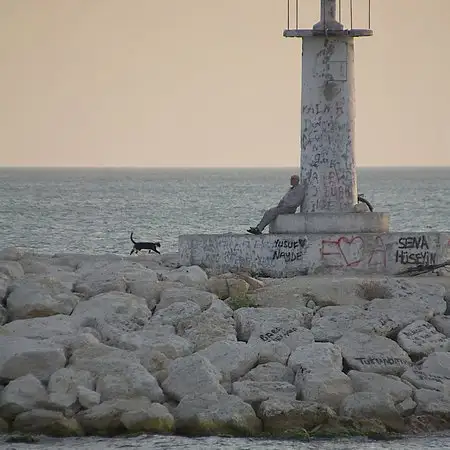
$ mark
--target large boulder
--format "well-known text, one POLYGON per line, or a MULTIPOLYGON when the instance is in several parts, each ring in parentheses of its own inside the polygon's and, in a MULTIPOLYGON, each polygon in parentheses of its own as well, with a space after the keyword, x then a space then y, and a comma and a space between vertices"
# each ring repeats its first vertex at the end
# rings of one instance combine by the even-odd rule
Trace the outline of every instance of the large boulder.
POLYGON ((263 402, 258 409, 258 416, 263 420, 264 431, 277 435, 296 434, 311 430, 320 425, 326 424, 332 421, 336 418, 336 414, 330 407, 318 403, 294 400, 287 401, 286 399, 273 398, 263 402))
POLYGON ((348 374, 351 380, 355 392, 363 392, 386 393, 390 395, 395 403, 401 402, 412 396, 413 390, 409 384, 402 382, 400 378, 390 375, 383 375, 376 373, 358 372, 360 371, 351 370, 348 374))
POLYGON ((85 370, 76 370, 69 367, 60 369, 51 375, 48 385, 49 399, 49 403, 52 405, 53 409, 60 409, 63 411, 70 408, 74 408, 78 399, 78 388, 81 386, 90 390, 95 390, 95 380, 91 373, 85 370))
POLYGON ((297 393, 296 388, 293 384, 285 382, 273 381, 237 381, 232 384, 231 394, 235 395, 242 399, 244 402, 248 403, 256 410, 262 402, 272 398, 275 398, 289 400, 296 400, 297 393))
POLYGON ((193 435, 214 435, 223 434, 239 436, 251 436, 260 433, 262 429, 261 422, 256 415, 252 407, 236 396, 218 392, 194 393, 184 397, 174 411, 176 422, 176 430, 184 434, 193 435))
POLYGON ((40 317, 20 320, 16 320, 5 325, 1 328, 7 335, 14 336, 24 337, 32 339, 47 339, 59 336, 74 335, 77 331, 77 326, 70 316, 61 314, 44 317, 40 317))
POLYGON ((11 292, 7 298, 7 307, 9 315, 12 320, 24 319, 62 314, 71 314, 73 310, 79 302, 78 296, 72 293, 68 288, 58 281, 51 278, 42 278, 44 279, 34 280, 25 279, 18 281, 12 285, 11 292))
POLYGON ((162 291, 160 295, 160 300, 156 307, 156 311, 166 308, 176 302, 193 302, 197 304, 204 310, 210 307, 213 300, 217 300, 217 295, 204 291, 194 287, 186 287, 178 288, 174 287, 172 288, 168 288, 162 291))
POLYGON ((234 316, 235 316, 237 333, 238 339, 247 342, 254 331, 261 329, 262 323, 269 323, 269 326, 279 327, 283 329, 290 329, 293 327, 304 327, 309 328, 312 316, 312 311, 305 307, 294 310, 283 308, 255 308, 247 307, 236 310, 234 316))
POLYGON ((349 377, 341 371, 333 369, 316 372, 302 373, 298 371, 295 381, 296 388, 298 393, 298 397, 305 401, 314 402, 327 405, 334 409, 338 409, 342 401, 353 392, 352 383, 349 377))
POLYGON ((0 347, 2 350, 0 353, 0 380, 9 381, 28 374, 32 374, 41 381, 47 381, 52 373, 65 366, 66 360, 66 356, 64 350, 59 346, 49 344, 44 341, 39 341, 22 337, 6 336, 0 336, 0 347))
POLYGON ((135 398, 106 401, 76 415, 76 417, 86 433, 92 435, 97 435, 108 436, 120 434, 129 431, 134 432, 138 430, 159 433, 163 433, 172 431, 173 425, 173 419, 167 409, 156 403, 152 403, 148 398, 142 397, 135 397, 135 398))
POLYGON ((204 287, 208 279, 208 277, 204 270, 199 267, 200 266, 193 266, 181 267, 171 271, 165 274, 165 279, 172 281, 177 281, 182 283, 187 286, 200 287, 204 287))
POLYGON ((0 260, 0 273, 4 274, 13 280, 17 280, 23 278, 24 276, 24 271, 22 266, 19 261, 4 260, 0 260))
POLYGON ((143 265, 130 260, 125 259, 123 260, 111 260, 89 261, 83 262, 78 266, 77 273, 79 278, 74 285, 74 291, 84 295, 87 299, 88 298, 112 291, 119 292, 126 292, 128 283, 136 281, 144 281, 148 283, 153 283, 157 282, 158 278, 157 274, 152 270, 147 268, 143 265))
POLYGON ((72 314, 73 319, 81 326, 86 326, 96 328, 102 336, 103 341, 108 342, 112 342, 117 336, 124 332, 130 332, 142 329, 149 321, 152 314, 148 307, 145 299, 134 295, 122 292, 108 292, 91 298, 87 301, 80 302, 74 310, 72 314), (117 330, 115 334, 113 330, 117 330))
POLYGON ((375 418, 381 420, 386 426, 395 431, 401 432, 405 430, 405 425, 403 419, 397 410, 391 396, 387 393, 373 392, 357 392, 348 396, 342 403, 339 412, 341 416, 356 418, 375 418))
POLYGON ((33 410, 20 413, 15 419, 12 426, 13 431, 30 434, 42 434, 54 437, 62 437, 79 436, 83 435, 83 431, 75 418, 67 418, 61 413, 62 412, 42 409, 33 409, 33 410))
POLYGON ((193 394, 199 395, 206 392, 226 393, 225 389, 220 384, 223 377, 221 372, 206 358, 198 354, 179 358, 171 362, 168 368, 168 376, 161 385, 165 393, 174 400, 179 401, 188 395, 193 394))
POLYGON ((349 332, 337 341, 336 344, 341 350, 345 361, 351 369, 358 370, 364 372, 370 372, 384 374, 400 375, 413 364, 408 354, 395 342, 390 339, 380 336, 354 332, 349 332))
POLYGON ((402 378, 404 380, 419 388, 448 392, 450 385, 450 352, 434 352, 426 358, 420 366, 415 366, 403 373, 402 378))
POLYGON ((294 370, 294 372, 304 374, 318 372, 335 370, 336 371, 342 371, 343 367, 343 363, 341 349, 337 346, 331 343, 315 343, 308 345, 299 347, 290 355, 287 366, 294 370))
POLYGON ((295 376, 294 371, 290 368, 280 363, 274 362, 267 363, 259 365, 250 371, 242 378, 242 382, 247 380, 251 381, 266 382, 285 382, 293 384, 295 376))
POLYGON ((330 306, 322 308, 318 311, 312 320, 311 326, 311 330, 316 341, 327 342, 335 342, 350 330, 370 334, 376 334, 386 336, 394 332, 397 328, 397 323, 393 321, 385 314, 380 312, 374 313, 366 310, 359 306, 353 305, 348 306, 330 306))
POLYGON ((402 348, 413 358, 421 358, 441 348, 445 350, 450 347, 450 340, 443 334, 437 331, 435 327, 427 321, 419 320, 409 325, 399 332, 397 337, 397 341, 402 348))
POLYGON ((107 347, 103 346, 92 346, 80 348, 74 352, 70 359, 70 367, 77 370, 83 370, 91 372, 97 378, 96 390, 101 396, 102 401, 112 400, 119 398, 146 397, 155 402, 164 402, 164 395, 155 378, 140 364, 138 356, 122 350, 107 347))
POLYGON ((188 300, 189 301, 183 302, 177 302, 170 304, 167 308, 159 309, 152 318, 151 322, 160 324, 165 325, 172 325, 177 327, 180 322, 184 320, 188 319, 192 317, 198 317, 201 313, 201 309, 198 304, 188 300))
MULTIPOLYGON (((224 341, 236 342, 237 340, 234 319, 230 316, 226 316, 217 309, 212 309, 211 308, 199 314, 180 321, 177 328, 179 334, 194 345, 194 352, 203 349, 215 342, 224 341)), ((228 307, 222 302, 227 309, 228 307)))
POLYGON ((258 353, 254 347, 243 342, 219 341, 198 352, 198 354, 208 359, 216 368, 222 372, 225 380, 236 381, 256 366, 258 359, 258 353))
POLYGON ((37 408, 48 401, 48 397, 46 389, 40 381, 34 376, 30 374, 20 377, 10 382, 0 394, 0 417, 10 420, 20 413, 37 408))

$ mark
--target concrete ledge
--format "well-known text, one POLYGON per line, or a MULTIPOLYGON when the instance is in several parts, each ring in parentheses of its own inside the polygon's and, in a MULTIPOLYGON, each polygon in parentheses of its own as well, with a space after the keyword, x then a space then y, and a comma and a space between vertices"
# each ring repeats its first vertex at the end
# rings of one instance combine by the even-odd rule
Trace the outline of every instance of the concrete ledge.
POLYGON ((389 232, 389 214, 381 212, 370 212, 360 213, 351 212, 347 213, 304 213, 281 215, 276 218, 269 226, 269 232, 277 234, 306 233, 384 233, 389 232))
POLYGON ((264 234, 256 236, 248 234, 185 235, 179 237, 179 247, 180 261, 182 265, 198 265, 209 268, 214 273, 244 270, 264 276, 273 277, 287 277, 310 274, 343 273, 366 273, 395 274, 413 265, 439 263, 450 259, 450 232, 394 232, 396 233, 298 234, 264 234))

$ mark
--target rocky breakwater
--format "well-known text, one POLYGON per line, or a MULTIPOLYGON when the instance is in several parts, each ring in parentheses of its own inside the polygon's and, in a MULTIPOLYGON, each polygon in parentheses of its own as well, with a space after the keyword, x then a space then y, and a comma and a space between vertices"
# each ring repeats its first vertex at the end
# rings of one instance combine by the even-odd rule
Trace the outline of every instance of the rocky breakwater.
POLYGON ((198 435, 289 436, 358 434, 440 430, 450 426, 450 325, 444 287, 428 281, 390 278, 318 278, 302 277, 286 280, 259 280, 242 273, 210 276, 199 267, 178 267, 176 255, 125 257, 110 255, 95 256, 71 254, 41 255, 10 247, 0 252, 0 430, 6 432, 38 433, 55 436, 106 435, 141 432, 198 435))

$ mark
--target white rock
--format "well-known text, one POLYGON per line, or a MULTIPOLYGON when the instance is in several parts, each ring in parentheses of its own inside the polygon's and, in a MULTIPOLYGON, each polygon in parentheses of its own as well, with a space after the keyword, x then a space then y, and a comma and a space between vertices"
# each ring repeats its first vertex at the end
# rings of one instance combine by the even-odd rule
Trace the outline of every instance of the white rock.
POLYGON ((162 384, 163 389, 166 394, 175 400, 179 401, 187 395, 192 394, 199 395, 207 392, 226 393, 225 389, 220 385, 222 378, 221 372, 206 358, 198 354, 195 354, 172 361, 168 368, 168 375, 162 384))
POLYGON ((139 350, 135 352, 139 359, 141 364, 145 367, 146 370, 150 373, 161 383, 167 376, 168 367, 171 361, 167 356, 162 353, 158 351, 149 351, 144 348, 143 350, 139 350))
POLYGON ((236 342, 237 340, 234 319, 228 316, 226 317, 218 312, 214 309, 209 309, 198 315, 185 320, 180 321, 177 329, 179 334, 192 343, 195 351, 203 349, 215 342, 222 341, 227 341, 236 342))
POLYGON ((49 316, 59 314, 71 314, 78 303, 79 299, 76 295, 72 293, 63 285, 59 282, 50 278, 33 281, 27 279, 16 282, 12 287, 12 291, 7 298, 7 306, 9 314, 13 320, 24 319, 49 316))
POLYGON ((162 292, 167 289, 172 288, 176 288, 180 289, 185 287, 181 282, 160 281, 152 282, 150 283, 144 280, 138 280, 136 281, 127 281, 127 291, 132 294, 146 299, 148 307, 153 311, 156 306, 160 301, 160 297, 162 292))
POLYGON ((75 418, 65 418, 62 412, 43 409, 33 409, 33 410, 20 413, 15 419, 12 426, 13 431, 29 434, 43 434, 49 436, 59 437, 80 436, 84 433, 75 418))
POLYGON ((294 372, 303 374, 335 370, 336 371, 342 371, 343 368, 342 355, 340 348, 334 344, 328 343, 315 343, 298 348, 290 355, 287 366, 294 370, 294 372))
POLYGON ((95 389, 95 384, 94 379, 90 372, 83 370, 82 372, 69 367, 60 369, 51 375, 48 385, 49 401, 55 408, 59 408, 63 410, 74 407, 78 398, 78 387, 81 386, 91 390, 95 389))
POLYGON ((382 313, 397 324, 399 330, 418 320, 429 320, 436 314, 443 314, 446 309, 446 303, 443 297, 430 295, 428 298, 417 297, 416 296, 386 299, 373 299, 367 307, 367 311, 374 313, 382 313))
POLYGON ((411 368, 403 374, 402 379, 408 381, 417 388, 421 388, 446 392, 450 391, 450 353, 446 352, 435 352, 426 358, 420 367, 413 367, 411 368))
POLYGON ((410 385, 404 383, 397 377, 390 375, 385 376, 380 374, 354 371, 352 369, 348 374, 352 382, 353 388, 355 392, 365 392, 386 393, 390 395, 395 403, 402 402, 412 396, 413 390, 410 385))
POLYGON ((409 325, 399 332, 397 337, 397 341, 402 348, 412 357, 419 358, 430 354, 440 346, 445 345, 448 340, 444 334, 438 332, 435 327, 428 322, 420 320, 409 325))
POLYGON ((191 301, 187 301, 185 302, 176 302, 171 304, 167 307, 162 309, 157 310, 156 314, 152 318, 152 323, 159 323, 163 325, 172 325, 176 327, 180 321, 193 317, 200 315, 201 309, 199 305, 191 301))
POLYGON ((211 293, 192 287, 185 287, 181 288, 169 288, 162 291, 160 297, 160 301, 156 307, 156 311, 166 308, 176 302, 192 302, 196 303, 204 310, 210 307, 213 300, 217 300, 217 296, 211 293))
POLYGON ((299 347, 314 343, 314 336, 310 330, 304 327, 296 326, 290 326, 286 323, 278 325, 277 323, 263 322, 263 323, 256 325, 254 330, 251 335, 248 343, 253 344, 257 339, 263 342, 281 342, 287 345, 292 351, 299 347))
POLYGON ((364 419, 368 417, 381 420, 386 425, 390 428, 397 431, 404 431, 404 422, 396 408, 391 396, 386 393, 364 392, 357 392, 348 396, 342 403, 339 411, 341 416, 364 419))
POLYGON ((91 298, 87 301, 80 302, 74 310, 72 316, 80 326, 92 326, 100 331, 104 339, 107 337, 103 335, 102 330, 98 329, 97 324, 105 323, 122 332, 130 332, 142 329, 149 321, 151 317, 151 311, 149 310, 145 299, 127 293, 117 292, 108 292, 91 298))
POLYGON ((406 369, 412 365, 411 359, 405 351, 395 342, 387 338, 380 336, 353 332, 349 332, 335 343, 341 349, 343 357, 350 368, 364 372, 370 372, 384 374, 401 375, 406 369))
POLYGON ((17 415, 23 412, 39 407, 39 404, 44 403, 48 400, 46 389, 38 379, 32 375, 28 374, 20 377, 10 382, 0 394, 0 416, 7 419, 11 419, 17 415))
POLYGON ((242 379, 242 381, 248 380, 252 381, 265 382, 273 381, 282 382, 286 382, 292 384, 294 383, 295 374, 294 374, 293 370, 280 363, 276 362, 272 362, 259 365, 246 374, 242 379))
POLYGON ((122 413, 131 412, 147 411, 151 404, 150 399, 143 397, 129 399, 118 399, 104 402, 94 406, 76 415, 76 417, 86 433, 93 434, 101 434, 112 435, 123 432, 124 425, 121 420, 122 413))
POLYGON ((292 433, 297 431, 304 433, 305 430, 311 430, 318 426, 329 422, 336 418, 336 414, 330 407, 314 402, 310 402, 293 400, 287 401, 284 399, 273 398, 262 403, 258 410, 258 416, 262 419, 265 432, 273 432, 279 434, 286 432, 292 433))
POLYGON ((198 352, 198 354, 208 359, 217 369, 221 371, 226 380, 236 381, 255 367, 258 361, 258 354, 254 347, 242 342, 219 341, 214 343, 208 347, 198 352))
POLYGON ((0 260, 5 261, 18 261, 25 255, 26 251, 26 249, 17 247, 7 247, 7 248, 0 250, 0 260))
POLYGON ((225 317, 226 318, 232 318, 234 313, 232 309, 223 301, 219 299, 213 299, 210 306, 207 310, 207 312, 212 313, 217 313, 225 317))
POLYGON ((120 292, 125 292, 127 288, 127 283, 142 280, 149 282, 157 282, 157 274, 152 270, 145 267, 141 264, 128 260, 104 261, 99 261, 82 263, 76 272, 80 278, 74 285, 74 291, 82 294, 89 298, 104 293, 113 291, 120 292))
POLYGON ((412 415, 417 407, 417 403, 410 397, 409 397, 404 400, 404 401, 397 404, 396 406, 397 410, 402 417, 406 417, 412 415))
POLYGON ((194 350, 194 346, 191 342, 184 338, 175 334, 175 331, 169 332, 174 327, 167 328, 164 326, 152 326, 152 328, 147 328, 141 331, 133 333, 129 333, 121 336, 117 343, 117 347, 129 350, 138 350, 141 352, 146 351, 150 352, 157 351, 162 353, 170 359, 174 359, 192 354, 194 350))
POLYGON ((300 309, 292 310, 284 308, 241 308, 235 311, 234 316, 235 316, 237 333, 238 339, 242 341, 248 341, 252 333, 265 322, 272 324, 276 323, 280 327, 287 329, 294 327, 309 327, 311 321, 312 313, 310 309, 305 307, 300 309))
POLYGON ((434 390, 423 389, 419 389, 415 391, 414 400, 418 403, 415 411, 415 415, 428 415, 438 416, 442 415, 447 416, 450 414, 450 399, 447 394, 434 390))
POLYGON ((242 399, 244 402, 249 403, 256 410, 262 402, 269 399, 274 398, 289 400, 295 400, 297 394, 295 385, 286 382, 272 381, 253 381, 247 380, 245 381, 234 382, 232 385, 232 390, 231 394, 235 395, 242 399))
POLYGON ((259 364, 263 364, 271 362, 277 362, 286 365, 288 360, 291 353, 291 349, 285 344, 280 342, 264 342, 257 338, 253 339, 253 338, 248 341, 248 344, 255 348, 259 355, 258 362, 259 364))
POLYGON ((129 432, 140 432, 138 433, 146 432, 161 433, 165 432, 167 433, 173 431, 175 421, 172 415, 166 407, 158 403, 152 403, 149 407, 144 410, 134 411, 127 411, 122 414, 120 420, 129 432))
POLYGON ((0 379, 5 380, 12 380, 28 374, 32 374, 41 381, 47 381, 51 374, 57 370, 65 366, 66 361, 66 357, 62 348, 48 345, 47 343, 21 337, 5 336, 0 336, 0 347, 2 350, 0 353, 0 379))
POLYGON ((344 398, 353 393, 352 383, 349 377, 341 371, 331 370, 305 373, 297 372, 295 384, 298 394, 303 401, 314 402, 327 405, 335 409, 339 407, 344 398))
POLYGON ((450 315, 435 315, 430 321, 433 326, 437 329, 437 331, 443 334, 447 337, 450 337, 450 315))
POLYGON ((198 286, 204 287, 208 278, 208 277, 204 270, 199 267, 194 265, 195 266, 181 267, 171 271, 166 274, 166 279, 170 281, 177 281, 189 286, 193 287, 198 286))
POLYGON ((209 393, 192 394, 184 397, 175 410, 176 428, 182 433, 198 435, 212 434, 216 435, 225 433, 229 433, 230 428, 235 433, 250 436, 259 433, 262 429, 260 420, 257 417, 252 407, 248 404, 242 401, 239 397, 219 392, 207 392, 209 393))
POLYGON ((87 409, 91 408, 96 405, 100 404, 101 400, 100 394, 83 386, 77 386, 77 395, 78 401, 83 408, 87 409))
POLYGON ((77 329, 76 325, 70 316, 59 314, 46 317, 40 317, 13 321, 3 326, 2 330, 6 331, 8 335, 24 337, 32 339, 45 339, 57 336, 62 336, 74 334, 76 333, 77 329))
POLYGON ((327 342, 335 342, 350 330, 361 332, 368 334, 376 334, 385 336, 397 329, 397 323, 391 320, 386 314, 378 312, 374 313, 355 305, 348 306, 328 306, 320 309, 312 320, 311 326, 311 330, 316 341, 327 342))
POLYGON ((97 377, 97 383, 96 390, 101 396, 102 401, 111 400, 117 398, 147 397, 153 401, 164 401, 164 395, 156 380, 140 363, 138 355, 121 350, 101 345, 99 346, 91 346, 78 349, 72 355, 69 362, 72 368, 79 370, 87 370, 97 377))
POLYGON ((24 271, 20 263, 16 261, 12 261, 2 260, 4 261, 0 261, 0 273, 7 275, 10 279, 15 280, 16 280, 20 279, 24 277, 24 271))

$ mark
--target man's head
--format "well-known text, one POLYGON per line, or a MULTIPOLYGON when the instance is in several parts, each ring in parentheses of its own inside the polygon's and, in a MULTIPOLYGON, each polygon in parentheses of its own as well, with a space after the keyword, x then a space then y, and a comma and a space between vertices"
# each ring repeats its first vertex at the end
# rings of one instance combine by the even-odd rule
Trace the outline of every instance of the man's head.
POLYGON ((291 186, 297 186, 299 183, 299 176, 294 174, 294 175, 291 176, 290 181, 291 186))

